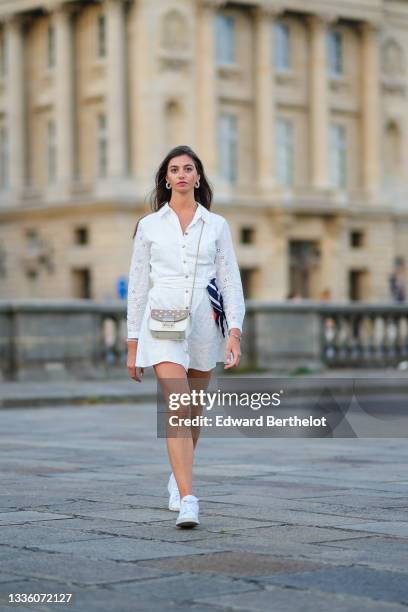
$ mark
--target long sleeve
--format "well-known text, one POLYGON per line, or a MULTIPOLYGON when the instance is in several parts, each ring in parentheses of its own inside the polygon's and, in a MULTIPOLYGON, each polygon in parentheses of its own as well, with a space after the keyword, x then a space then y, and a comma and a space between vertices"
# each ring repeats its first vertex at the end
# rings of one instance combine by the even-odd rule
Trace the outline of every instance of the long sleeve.
POLYGON ((139 336, 141 324, 148 297, 150 264, 150 244, 147 239, 140 221, 133 242, 133 252, 130 267, 128 281, 127 314, 127 335, 128 339, 137 339, 139 336))
POLYGON ((219 237, 216 243, 216 274, 217 284, 222 295, 224 308, 227 321, 228 329, 237 328, 242 332, 243 321, 245 314, 245 304, 240 273, 235 253, 230 229, 227 221, 225 220, 219 237))

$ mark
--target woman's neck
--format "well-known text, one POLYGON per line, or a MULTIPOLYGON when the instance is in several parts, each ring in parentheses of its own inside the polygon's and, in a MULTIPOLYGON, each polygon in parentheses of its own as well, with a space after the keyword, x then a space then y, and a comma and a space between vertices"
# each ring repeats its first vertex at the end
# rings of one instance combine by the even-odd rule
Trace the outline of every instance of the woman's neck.
POLYGON ((176 194, 178 195, 173 195, 169 201, 169 205, 175 210, 180 211, 186 211, 197 208, 197 205, 193 198, 192 200, 190 195, 185 197, 182 195, 176 194))

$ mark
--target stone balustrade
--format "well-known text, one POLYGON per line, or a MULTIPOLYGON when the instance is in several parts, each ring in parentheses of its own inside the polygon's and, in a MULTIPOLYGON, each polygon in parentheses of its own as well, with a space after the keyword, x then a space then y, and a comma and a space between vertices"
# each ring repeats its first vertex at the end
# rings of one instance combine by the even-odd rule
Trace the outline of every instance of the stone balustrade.
MULTIPOLYGON (((326 367, 375 367, 394 366, 408 358, 408 306, 404 304, 370 303, 337 304, 304 300, 300 302, 279 302, 248 300, 243 332, 241 367, 285 370, 303 367, 313 368, 326 367)), ((3 380, 39 380, 73 378, 103 378, 109 376, 126 376, 126 306, 124 302, 99 303, 87 300, 38 300, 0 300, 0 375, 3 380)))

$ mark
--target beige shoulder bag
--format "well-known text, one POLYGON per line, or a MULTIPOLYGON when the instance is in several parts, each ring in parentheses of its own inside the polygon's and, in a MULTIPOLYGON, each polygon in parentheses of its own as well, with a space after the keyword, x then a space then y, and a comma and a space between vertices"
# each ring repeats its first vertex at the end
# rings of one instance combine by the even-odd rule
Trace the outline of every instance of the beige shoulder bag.
POLYGON ((203 218, 197 249, 194 276, 189 307, 181 309, 161 309, 151 308, 149 320, 149 328, 152 335, 157 338, 166 339, 183 340, 186 336, 186 331, 191 313, 191 309, 196 273, 199 248, 204 225, 203 218))

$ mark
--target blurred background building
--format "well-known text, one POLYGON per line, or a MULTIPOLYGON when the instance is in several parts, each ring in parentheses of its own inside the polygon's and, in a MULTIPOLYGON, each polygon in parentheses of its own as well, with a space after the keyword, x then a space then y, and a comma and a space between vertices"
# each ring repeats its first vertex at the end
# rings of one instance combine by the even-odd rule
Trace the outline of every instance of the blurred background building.
POLYGON ((408 3, 400 0, 358 0, 346 3, 330 0, 235 0, 108 0, 104 1, 0 0, 0 297, 85 298, 108 301, 125 296, 134 227, 139 216, 149 210, 147 197, 152 188, 156 169, 169 148, 180 143, 191 145, 202 159, 215 192, 213 210, 227 217, 233 231, 246 297, 280 300, 288 296, 339 301, 400 299, 404 294, 408 248, 408 71, 408 3))

